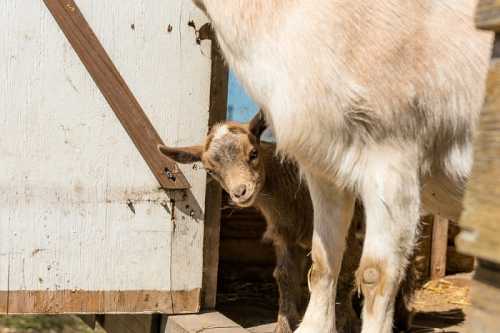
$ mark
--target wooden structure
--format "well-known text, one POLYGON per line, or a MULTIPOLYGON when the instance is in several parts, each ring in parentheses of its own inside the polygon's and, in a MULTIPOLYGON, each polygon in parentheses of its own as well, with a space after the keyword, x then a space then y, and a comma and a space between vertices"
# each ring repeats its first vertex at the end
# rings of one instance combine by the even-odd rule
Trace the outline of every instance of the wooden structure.
POLYGON ((466 192, 464 210, 460 223, 464 230, 458 238, 459 250, 479 257, 471 293, 472 306, 468 314, 468 332, 475 333, 491 333, 500 331, 500 307, 498 301, 500 297, 500 131, 500 34, 500 0, 480 0, 478 7, 476 21, 478 28, 491 30, 496 33, 489 76, 487 81, 486 102, 481 118, 478 138, 475 143, 475 162, 470 180, 466 192))
MULTIPOLYGON (((155 146, 162 141, 175 146, 201 142, 210 124, 225 119, 227 72, 207 32, 206 18, 188 2, 176 0, 162 2, 125 0, 118 2, 60 0, 41 0, 30 4, 14 1, 0 2, 0 18, 6 27, 0 33, 0 62, 0 141, 0 313, 85 313, 88 324, 99 320, 108 332, 198 331, 212 325, 204 322, 213 320, 225 332, 245 331, 217 314, 180 317, 164 317, 150 313, 173 314, 192 313, 215 306, 219 249, 221 191, 215 182, 206 183, 205 172, 199 167, 180 167, 158 155, 155 146)), ((221 248, 226 262, 247 260, 252 263, 267 265, 270 279, 274 260, 272 247, 259 246, 264 221, 253 212, 239 214, 241 223, 224 228, 221 248), (245 238, 241 238, 239 227, 243 227, 245 238)), ((434 237, 442 246, 434 246, 435 260, 431 270, 443 275, 447 238, 441 224, 434 226, 434 237)))
POLYGON ((218 249, 220 190, 212 185, 207 186, 205 173, 201 168, 179 167, 156 154, 156 144, 162 140, 172 145, 193 144, 202 140, 211 122, 223 119, 226 100, 227 74, 220 59, 212 50, 212 42, 199 34, 206 30, 206 18, 188 2, 181 0, 158 2, 144 0, 112 2, 63 0, 42 0, 32 3, 9 1, 0 3, 0 18, 5 25, 0 34, 0 111, 0 298, 0 313, 12 314, 39 313, 156 313, 173 314, 198 312, 203 305, 213 306, 215 299, 218 249))

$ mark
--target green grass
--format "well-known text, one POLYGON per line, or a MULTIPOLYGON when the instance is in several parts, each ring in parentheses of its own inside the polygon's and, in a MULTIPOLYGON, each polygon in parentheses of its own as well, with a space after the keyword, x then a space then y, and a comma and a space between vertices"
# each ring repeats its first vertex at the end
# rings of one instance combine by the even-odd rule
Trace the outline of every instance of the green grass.
MULTIPOLYGON (((0 333, 8 332, 9 333, 90 333, 95 332, 78 318, 74 316, 64 315, 60 315, 58 316, 0 316, 0 333)), ((100 332, 104 332, 102 329, 100 332)))

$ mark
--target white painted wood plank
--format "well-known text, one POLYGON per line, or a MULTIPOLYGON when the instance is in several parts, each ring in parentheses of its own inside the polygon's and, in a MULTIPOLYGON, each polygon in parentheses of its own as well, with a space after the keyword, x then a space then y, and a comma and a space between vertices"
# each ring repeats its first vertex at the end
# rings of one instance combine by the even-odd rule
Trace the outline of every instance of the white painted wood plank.
MULTIPOLYGON (((10 242, 2 237, 2 241, 0 243, 0 290, 8 290, 8 282, 9 260, 9 255, 10 253, 9 248, 10 242)), ((0 295, 0 312, 6 312, 7 308, 7 295, 0 295)), ((0 235, 8 235, 8 221, 2 222, 0 219, 0 235)))
MULTIPOLYGON (((203 217, 205 198, 201 195, 205 190, 205 186, 193 187, 192 192, 187 195, 186 202, 175 206, 185 211, 176 217, 176 227, 172 241, 172 289, 177 290, 187 290, 192 285, 200 285, 202 275, 198 273, 198 268, 203 268, 203 236, 203 217), (199 255, 186 256, 185 254, 195 249, 199 255), (187 274, 186 270, 192 270, 196 270, 187 274), (204 200, 199 200, 202 196, 204 200)), ((209 89, 203 89, 199 86, 192 90, 193 84, 189 78, 196 79, 197 73, 203 72, 204 68, 210 66, 210 42, 202 41, 201 47, 193 47, 192 43, 197 41, 193 38, 189 44, 185 42, 180 45, 181 51, 185 56, 179 64, 184 74, 179 83, 188 94, 178 109, 187 110, 200 108, 196 100, 209 100, 209 89), (195 59, 202 54, 206 63, 200 62, 191 63, 185 59, 195 59)), ((201 128, 199 119, 191 117, 182 117, 178 124, 179 132, 178 143, 183 144, 192 144, 191 139, 193 135, 182 137, 194 130, 199 134, 204 134, 194 143, 201 143, 206 133, 205 128, 201 128)), ((180 9, 179 26, 188 29, 182 32, 195 38, 193 27, 189 26, 190 22, 198 29, 207 22, 205 17, 199 10, 187 10, 188 6, 180 9)), ((204 113, 203 127, 208 123, 208 103, 204 113)), ((187 174, 199 173, 191 167, 185 168, 187 174)), ((199 166, 196 170, 202 170, 199 166)))
MULTIPOLYGON (((5 28, 0 31, 0 49, 0 219, 0 290, 6 290, 8 282, 10 290, 189 290, 201 287, 204 195, 205 175, 201 169, 183 168, 193 187, 186 203, 182 194, 176 193, 176 227, 174 232, 171 214, 162 206, 162 202, 170 203, 170 197, 155 190, 156 181, 41 1, 33 3, 8 1, 0 3, 0 18, 5 28), (129 200, 133 203, 135 213, 126 205, 129 200), (194 207, 194 216, 189 214, 194 207)), ((210 41, 197 46, 193 28, 187 25, 192 18, 198 27, 206 21, 190 3, 182 0, 157 2, 152 0, 129 0, 117 2, 92 0, 77 2, 87 19, 160 134, 169 145, 200 143, 207 130, 210 74, 210 41)))

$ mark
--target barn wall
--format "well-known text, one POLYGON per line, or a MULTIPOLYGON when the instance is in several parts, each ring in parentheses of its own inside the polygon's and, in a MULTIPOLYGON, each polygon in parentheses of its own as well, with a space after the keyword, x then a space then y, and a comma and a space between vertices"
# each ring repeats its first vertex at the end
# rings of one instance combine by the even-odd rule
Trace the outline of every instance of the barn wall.
MULTIPOLYGON (((42 2, 2 1, 0 5, 0 19, 4 27, 0 32, 0 179, 0 312, 189 312, 198 310, 202 277, 203 207, 205 200, 205 172, 200 168, 182 167, 192 186, 191 191, 166 193, 157 189, 156 181, 46 8, 42 2)), ((77 2, 80 8, 165 142, 171 146, 200 143, 207 130, 210 87, 210 41, 196 42, 195 30, 188 23, 192 20, 197 28, 207 21, 188 1, 123 0, 118 2, 89 0, 77 2)))

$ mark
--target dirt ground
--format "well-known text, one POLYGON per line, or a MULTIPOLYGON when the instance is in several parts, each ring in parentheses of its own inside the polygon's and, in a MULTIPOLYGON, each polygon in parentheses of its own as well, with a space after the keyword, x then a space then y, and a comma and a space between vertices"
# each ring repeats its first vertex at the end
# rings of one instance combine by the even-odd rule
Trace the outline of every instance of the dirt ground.
MULTIPOLYGON (((464 312, 469 304, 469 291, 471 274, 462 274, 448 277, 441 280, 429 282, 416 292, 414 303, 415 316, 411 333, 427 333, 434 332, 459 333, 463 332, 464 312)), ((248 283, 232 284, 223 287, 218 299, 218 310, 244 327, 255 333, 272 333, 274 327, 273 323, 276 317, 277 301, 277 291, 273 283, 258 284, 248 283)))

